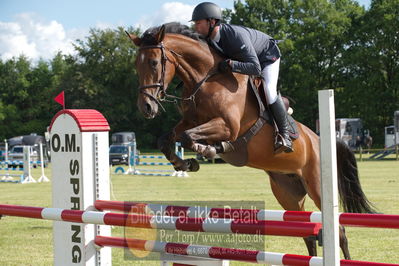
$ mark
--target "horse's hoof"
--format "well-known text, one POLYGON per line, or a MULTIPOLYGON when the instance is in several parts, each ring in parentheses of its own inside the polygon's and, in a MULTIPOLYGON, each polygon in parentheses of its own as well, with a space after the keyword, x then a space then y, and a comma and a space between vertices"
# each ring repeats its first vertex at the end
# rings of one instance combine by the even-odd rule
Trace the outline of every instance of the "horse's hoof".
POLYGON ((184 160, 188 167, 188 171, 193 172, 195 172, 199 170, 200 166, 197 160, 192 158, 190 159, 188 159, 184 160))
POLYGON ((188 166, 189 168, 188 162, 187 164, 186 160, 179 160, 178 162, 174 163, 173 164, 175 171, 188 171, 188 166))

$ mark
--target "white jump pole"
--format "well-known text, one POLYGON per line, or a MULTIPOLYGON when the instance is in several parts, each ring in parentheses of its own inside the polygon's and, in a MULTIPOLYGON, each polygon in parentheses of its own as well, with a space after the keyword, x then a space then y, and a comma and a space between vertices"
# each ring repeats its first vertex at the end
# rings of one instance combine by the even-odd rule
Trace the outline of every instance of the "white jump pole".
MULTIPOLYGON (((176 142, 175 145, 175 152, 183 161, 184 159, 184 148, 180 142, 176 142)), ((188 173, 185 171, 175 171, 173 174, 173 176, 182 177, 189 177, 188 173)))
POLYGON ((36 183, 36 180, 32 177, 31 172, 31 164, 30 151, 30 147, 28 146, 23 146, 23 164, 24 172, 23 177, 24 175, 24 180, 20 182, 24 184, 29 183, 36 183))
MULTIPOLYGON (((71 110, 66 109, 57 113, 53 119, 50 126, 51 151, 52 155, 52 199, 54 208, 77 210, 89 210, 93 208, 95 200, 100 199, 109 200, 110 198, 108 137, 109 124, 99 111, 86 109, 82 110, 71 110)), ((106 247, 98 250, 94 243, 96 235, 111 236, 111 227, 104 225, 98 225, 77 223, 71 223, 56 221, 53 226, 54 244, 54 265, 111 265, 111 247, 106 247)))
POLYGON ((338 200, 337 170, 336 149, 335 119, 334 96, 334 90, 322 90, 318 92, 320 131, 320 143, 321 165, 321 181, 322 203, 323 241, 323 264, 326 266, 340 265, 339 240, 338 200))
POLYGON ((6 167, 8 167, 8 163, 7 165, 8 159, 8 144, 7 139, 4 139, 5 145, 5 158, 4 158, 6 163, 6 167))
MULTIPOLYGON (((140 156, 137 151, 137 143, 135 139, 133 139, 132 143, 133 144, 128 146, 128 169, 124 172, 123 168, 119 167, 116 170, 116 172, 120 169, 123 173, 127 175, 131 174, 136 175, 147 175, 143 173, 141 173, 147 170, 137 168, 138 167, 136 166, 141 164, 136 162, 137 158, 145 158, 145 156, 140 156)), ((173 173, 169 175, 167 174, 163 175, 169 176, 184 177, 189 177, 189 176, 186 171, 177 171, 167 170, 153 169, 154 174, 146 174, 149 175, 158 175, 154 173, 157 172, 173 172, 173 173)), ((176 142, 175 145, 175 152, 180 158, 184 160, 184 149, 181 144, 181 143, 176 142)), ((158 158, 162 159, 166 159, 166 157, 164 156, 155 156, 158 158)), ((148 156, 147 159, 150 157, 152 156, 148 156)), ((168 164, 171 165, 171 163, 168 164)))
POLYGON ((138 156, 137 151, 137 144, 135 139, 133 139, 133 144, 128 146, 128 169, 125 174, 132 174, 137 175, 142 174, 137 170, 136 169, 136 157, 138 156))
POLYGON ((41 143, 39 144, 39 148, 40 154, 39 152, 40 157, 41 171, 41 176, 38 180, 38 182, 49 182, 49 179, 45 176, 44 165, 43 147, 43 144, 41 143))

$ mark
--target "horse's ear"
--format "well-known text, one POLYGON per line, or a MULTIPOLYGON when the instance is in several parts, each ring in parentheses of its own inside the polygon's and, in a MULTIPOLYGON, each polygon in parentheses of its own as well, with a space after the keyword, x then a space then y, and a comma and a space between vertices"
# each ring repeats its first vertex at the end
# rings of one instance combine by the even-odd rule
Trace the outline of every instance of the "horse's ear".
POLYGON ((131 40, 136 46, 140 46, 141 44, 141 39, 137 36, 133 34, 131 34, 126 31, 125 32, 131 40))
POLYGON ((155 36, 156 39, 158 43, 162 42, 165 36, 165 25, 162 25, 160 29, 156 35, 155 36))

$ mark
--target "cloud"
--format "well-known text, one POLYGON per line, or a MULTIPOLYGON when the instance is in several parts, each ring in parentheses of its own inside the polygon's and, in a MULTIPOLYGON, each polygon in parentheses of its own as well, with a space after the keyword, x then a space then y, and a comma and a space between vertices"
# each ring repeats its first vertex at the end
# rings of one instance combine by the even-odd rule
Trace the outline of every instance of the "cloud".
POLYGON ((42 57, 45 60, 53 58, 56 53, 60 51, 65 54, 70 54, 74 52, 72 42, 83 33, 71 30, 71 34, 67 34, 62 24, 54 20, 50 21, 44 21, 39 17, 33 13, 24 13, 16 16, 14 22, 4 22, 0 21, 0 55, 2 60, 7 60, 13 57, 17 57, 22 54, 35 61, 42 57), (69 35, 76 37, 72 39, 69 35))
POLYGON ((167 22, 179 22, 183 24, 189 25, 190 24, 189 20, 191 20, 191 16, 194 6, 189 5, 178 2, 168 2, 163 4, 159 10, 149 15, 142 16, 134 26, 135 28, 139 28, 143 30, 153 26, 157 26, 167 22))

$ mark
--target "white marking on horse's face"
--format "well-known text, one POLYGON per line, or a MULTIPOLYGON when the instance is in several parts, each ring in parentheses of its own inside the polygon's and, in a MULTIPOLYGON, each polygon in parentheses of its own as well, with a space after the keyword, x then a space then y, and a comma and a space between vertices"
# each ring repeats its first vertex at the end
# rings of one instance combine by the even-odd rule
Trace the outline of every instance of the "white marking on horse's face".
POLYGON ((141 64, 144 63, 144 59, 145 59, 144 53, 143 52, 140 56, 140 62, 141 64))

